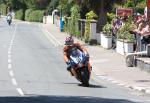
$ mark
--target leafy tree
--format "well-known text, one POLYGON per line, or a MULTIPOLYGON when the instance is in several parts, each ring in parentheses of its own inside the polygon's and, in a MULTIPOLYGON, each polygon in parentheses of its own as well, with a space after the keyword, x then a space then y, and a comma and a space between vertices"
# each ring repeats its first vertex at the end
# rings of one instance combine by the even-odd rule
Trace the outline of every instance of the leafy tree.
POLYGON ((25 10, 26 8, 26 4, 25 6, 24 0, 11 0, 11 7, 16 10, 22 9, 25 10))
POLYGON ((71 14, 71 9, 74 5, 74 3, 72 1, 68 0, 59 0, 59 4, 58 8, 61 12, 64 16, 65 15, 70 16, 71 14))
POLYGON ((71 9, 71 22, 72 20, 71 25, 72 25, 71 32, 73 34, 77 34, 75 35, 79 34, 78 27, 77 29, 78 25, 78 19, 80 19, 80 15, 79 12, 80 10, 78 5, 74 5, 71 9))
POLYGON ((52 0, 24 0, 25 5, 26 3, 27 8, 38 9, 46 9, 46 8, 50 2, 52 0))
POLYGON ((93 10, 98 16, 99 17, 98 22, 99 20, 99 25, 105 25, 107 21, 107 12, 111 11, 113 7, 113 4, 118 3, 122 3, 125 1, 123 0, 75 0, 76 3, 81 6, 84 7, 88 8, 89 10, 93 10))
POLYGON ((56 9, 59 4, 59 0, 51 0, 51 1, 48 6, 47 10, 50 15, 54 9, 56 9))

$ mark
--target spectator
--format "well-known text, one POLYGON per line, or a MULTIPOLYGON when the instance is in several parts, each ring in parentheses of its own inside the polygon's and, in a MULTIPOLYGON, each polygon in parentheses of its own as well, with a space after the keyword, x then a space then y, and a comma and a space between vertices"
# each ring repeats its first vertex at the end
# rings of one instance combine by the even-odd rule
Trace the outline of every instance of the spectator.
POLYGON ((147 43, 148 45, 150 42, 150 22, 148 21, 146 21, 145 26, 140 33, 141 34, 141 38, 142 48, 141 47, 142 50, 146 50, 147 43))
POLYGON ((46 24, 47 22, 47 14, 46 10, 43 14, 43 23, 46 24))
POLYGON ((139 24, 137 29, 134 30, 134 34, 136 39, 136 46, 137 44, 136 48, 137 46, 136 51, 140 51, 138 52, 145 50, 146 50, 146 45, 150 43, 150 22, 148 21, 144 21, 146 20, 143 21, 139 24))
POLYGON ((120 18, 118 17, 116 17, 112 22, 113 27, 112 28, 112 44, 113 44, 112 48, 115 49, 116 47, 116 42, 117 36, 116 35, 118 31, 122 24, 122 22, 120 18))

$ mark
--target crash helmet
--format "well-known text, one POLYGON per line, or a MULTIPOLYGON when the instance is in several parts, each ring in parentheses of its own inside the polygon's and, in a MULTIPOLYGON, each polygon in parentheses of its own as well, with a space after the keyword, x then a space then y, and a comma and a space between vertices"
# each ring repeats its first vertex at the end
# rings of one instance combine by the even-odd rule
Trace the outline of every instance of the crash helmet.
POLYGON ((73 45, 74 41, 73 37, 71 36, 67 37, 66 37, 65 41, 65 45, 73 45))

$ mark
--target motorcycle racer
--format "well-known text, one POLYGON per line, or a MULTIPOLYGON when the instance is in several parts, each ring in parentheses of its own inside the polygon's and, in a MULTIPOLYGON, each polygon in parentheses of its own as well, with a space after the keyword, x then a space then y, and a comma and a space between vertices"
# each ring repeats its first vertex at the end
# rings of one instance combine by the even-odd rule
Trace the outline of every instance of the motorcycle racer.
POLYGON ((88 59, 87 58, 88 62, 88 69, 90 74, 91 72, 91 66, 89 62, 89 54, 85 47, 84 47, 79 43, 74 43, 74 40, 72 36, 68 36, 70 37, 66 37, 65 44, 64 48, 63 49, 64 59, 67 65, 67 70, 70 71, 71 71, 72 76, 76 76, 75 77, 77 76, 75 70, 73 69, 76 69, 71 66, 70 55, 72 51, 73 48, 77 48, 78 49, 84 53, 88 59))

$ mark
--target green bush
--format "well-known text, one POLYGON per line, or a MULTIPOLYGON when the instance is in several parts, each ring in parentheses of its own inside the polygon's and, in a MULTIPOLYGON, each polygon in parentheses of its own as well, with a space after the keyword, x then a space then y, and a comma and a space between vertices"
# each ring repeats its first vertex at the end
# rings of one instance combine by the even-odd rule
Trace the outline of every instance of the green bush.
POLYGON ((30 20, 31 14, 34 10, 30 9, 29 10, 28 8, 25 12, 25 20, 28 21, 32 21, 30 20))
POLYGON ((67 32, 68 32, 68 17, 64 17, 64 31, 67 32))
POLYGON ((23 9, 21 9, 15 12, 15 18, 20 20, 24 20, 24 13, 23 9))
POLYGON ((88 12, 86 15, 86 19, 89 20, 93 20, 91 19, 97 20, 98 18, 98 16, 92 11, 88 12))
POLYGON ((4 4, 0 4, 0 13, 1 11, 2 15, 6 15, 7 13, 7 6, 4 4))
POLYGON ((65 21, 63 22, 65 22, 64 26, 64 30, 69 33, 71 33, 71 17, 65 17, 65 21))
POLYGON ((107 22, 105 26, 103 28, 103 33, 107 36, 111 36, 111 34, 112 24, 111 24, 107 22))
POLYGON ((42 22, 43 20, 43 15, 44 11, 38 10, 36 10, 32 12, 30 16, 30 20, 34 22, 42 22))
POLYGON ((124 40, 133 42, 135 40, 134 35, 129 33, 130 30, 133 30, 131 29, 136 27, 135 26, 133 23, 129 22, 125 22, 124 24, 119 30, 117 34, 118 39, 123 39, 124 40))
POLYGON ((42 10, 36 10, 28 9, 25 14, 25 19, 26 21, 37 22, 42 22, 43 21, 43 17, 44 11, 42 10))
POLYGON ((107 22, 112 23, 110 22, 114 19, 116 15, 113 13, 107 13, 107 22))

